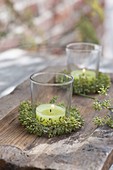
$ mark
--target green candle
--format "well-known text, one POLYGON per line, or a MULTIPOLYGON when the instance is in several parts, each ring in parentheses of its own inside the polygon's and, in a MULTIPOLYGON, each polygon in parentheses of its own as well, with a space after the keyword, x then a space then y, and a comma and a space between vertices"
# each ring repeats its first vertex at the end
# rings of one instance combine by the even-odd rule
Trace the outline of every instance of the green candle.
POLYGON ((64 117, 65 115, 65 108, 63 108, 54 104, 42 104, 36 107, 36 118, 38 119, 42 118, 43 120, 47 121, 51 119, 53 121, 59 121, 59 120, 60 117, 64 117))
POLYGON ((78 77, 80 76, 84 76, 84 78, 87 78, 90 82, 94 77, 95 79, 96 75, 95 71, 90 70, 86 70, 85 69, 81 70, 76 70, 71 72, 71 77, 72 75, 75 80, 80 78, 78 77))

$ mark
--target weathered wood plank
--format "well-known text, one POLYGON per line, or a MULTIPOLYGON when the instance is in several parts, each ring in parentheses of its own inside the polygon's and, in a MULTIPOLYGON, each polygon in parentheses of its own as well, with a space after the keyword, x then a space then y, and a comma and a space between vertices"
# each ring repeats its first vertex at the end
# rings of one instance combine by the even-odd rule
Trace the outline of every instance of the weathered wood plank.
MULTIPOLYGON (((1 101, 0 105, 1 109, 0 134, 0 170, 7 169, 10 167, 11 170, 16 169, 24 169, 22 170, 29 169, 45 169, 66 170, 64 169, 73 170, 108 170, 113 162, 113 130, 109 128, 105 127, 101 128, 96 128, 92 122, 92 118, 98 114, 92 108, 92 100, 88 99, 78 96, 73 96, 72 105, 77 105, 81 113, 85 120, 85 124, 83 128, 77 132, 70 135, 65 135, 60 137, 56 137, 49 139, 42 137, 37 137, 34 135, 28 134, 24 128, 20 124, 18 120, 18 106, 20 102, 30 97, 29 80, 24 83, 16 88, 14 92, 8 96, 0 100, 1 101)), ((109 92, 110 97, 113 97, 112 89, 113 91, 113 85, 112 85, 109 92)), ((99 115, 104 115, 104 112, 100 112, 99 115)))
POLYGON ((17 107, 21 101, 26 100, 29 98, 30 98, 30 82, 31 81, 27 80, 26 81, 22 83, 22 84, 17 87, 16 88, 12 93, 7 96, 3 97, 4 98, 0 98, 0 119, 1 119, 11 111, 17 107))

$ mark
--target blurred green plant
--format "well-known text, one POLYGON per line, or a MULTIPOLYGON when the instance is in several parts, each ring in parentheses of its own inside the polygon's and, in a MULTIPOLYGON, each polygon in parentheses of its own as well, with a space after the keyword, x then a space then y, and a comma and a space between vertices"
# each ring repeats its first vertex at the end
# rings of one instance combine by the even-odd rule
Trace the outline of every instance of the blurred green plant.
POLYGON ((29 35, 30 36, 23 34, 22 33, 20 40, 20 44, 19 42, 20 47, 21 47, 27 50, 32 51, 37 50, 37 45, 33 36, 29 35))
POLYGON ((98 0, 94 0, 90 1, 91 0, 86 0, 87 4, 91 6, 92 10, 91 14, 95 16, 96 14, 98 18, 99 16, 99 20, 103 22, 104 20, 104 11, 98 0))
POLYGON ((99 44, 100 42, 97 31, 98 31, 98 28, 97 27, 103 24, 104 18, 104 11, 98 0, 94 0, 90 1, 91 0, 85 0, 85 4, 88 8, 88 12, 85 13, 82 9, 80 19, 78 22, 76 26, 76 28, 79 32, 80 33, 80 37, 81 41, 86 42, 90 42, 94 43, 99 44), (98 26, 96 27, 95 26, 96 24, 98 26))
POLYGON ((1 38, 7 35, 7 32, 5 31, 0 31, 0 38, 1 38))
POLYGON ((96 33, 96 30, 95 30, 93 25, 90 21, 87 16, 82 16, 77 26, 78 30, 79 29, 81 41, 86 42, 92 42, 98 44, 99 44, 99 40, 96 33))

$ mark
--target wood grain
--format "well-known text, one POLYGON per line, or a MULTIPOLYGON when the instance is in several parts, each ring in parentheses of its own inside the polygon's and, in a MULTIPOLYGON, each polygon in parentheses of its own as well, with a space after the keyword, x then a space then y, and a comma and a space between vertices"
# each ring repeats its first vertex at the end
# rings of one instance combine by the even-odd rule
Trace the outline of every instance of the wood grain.
MULTIPOLYGON (((62 170, 108 170, 113 162, 113 130, 109 128, 105 127, 101 128, 96 128, 92 122, 93 117, 99 114, 101 116, 105 115, 105 112, 99 112, 101 113, 95 112, 92 108, 92 99, 88 99, 83 97, 77 96, 73 96, 72 105, 76 105, 79 109, 82 115, 85 120, 85 124, 83 128, 76 132, 69 135, 65 135, 58 137, 56 137, 49 139, 42 137, 37 137, 34 135, 28 134, 24 128, 20 124, 18 120, 18 106, 20 102, 30 97, 30 94, 28 92, 29 86, 29 82, 27 81, 19 86, 14 92, 7 97, 1 99, 2 103, 0 105, 2 108, 0 124, 0 170, 7 170, 8 168, 12 170, 24 170, 31 169, 62 170)), ((109 92, 109 96, 113 99, 113 85, 112 85, 109 92)))

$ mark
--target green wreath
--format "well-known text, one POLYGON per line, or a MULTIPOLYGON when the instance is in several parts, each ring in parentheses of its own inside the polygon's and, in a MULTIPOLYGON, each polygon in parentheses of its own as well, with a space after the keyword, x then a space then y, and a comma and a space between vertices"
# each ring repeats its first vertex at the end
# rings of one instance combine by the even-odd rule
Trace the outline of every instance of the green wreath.
MULTIPOLYGON (((86 94, 93 94, 98 93, 99 90, 103 87, 109 89, 111 83, 110 76, 108 74, 102 73, 99 72, 98 76, 90 80, 88 80, 86 76, 85 79, 83 75, 78 76, 80 77, 79 78, 75 80, 74 78, 73 87, 73 94, 79 94, 77 95, 86 94)), ((63 78, 65 77, 60 76, 58 78, 57 76, 56 82, 63 83, 61 82, 67 81, 63 78)), ((67 71, 65 70, 62 72, 69 75, 70 73, 67 71)))
POLYGON ((25 101, 21 103, 19 107, 19 119, 20 123, 24 126, 29 133, 36 134, 38 136, 46 136, 50 138, 51 137, 57 136, 65 134, 70 134, 68 133, 74 132, 81 128, 83 126, 84 122, 84 121, 79 112, 76 108, 72 107, 71 106, 70 115, 69 117, 64 116, 66 117, 59 118, 59 121, 57 122, 51 120, 51 119, 45 123, 43 125, 43 121, 45 122, 45 120, 39 119, 36 118, 36 116, 35 112, 33 112, 31 104, 29 101, 25 101))

